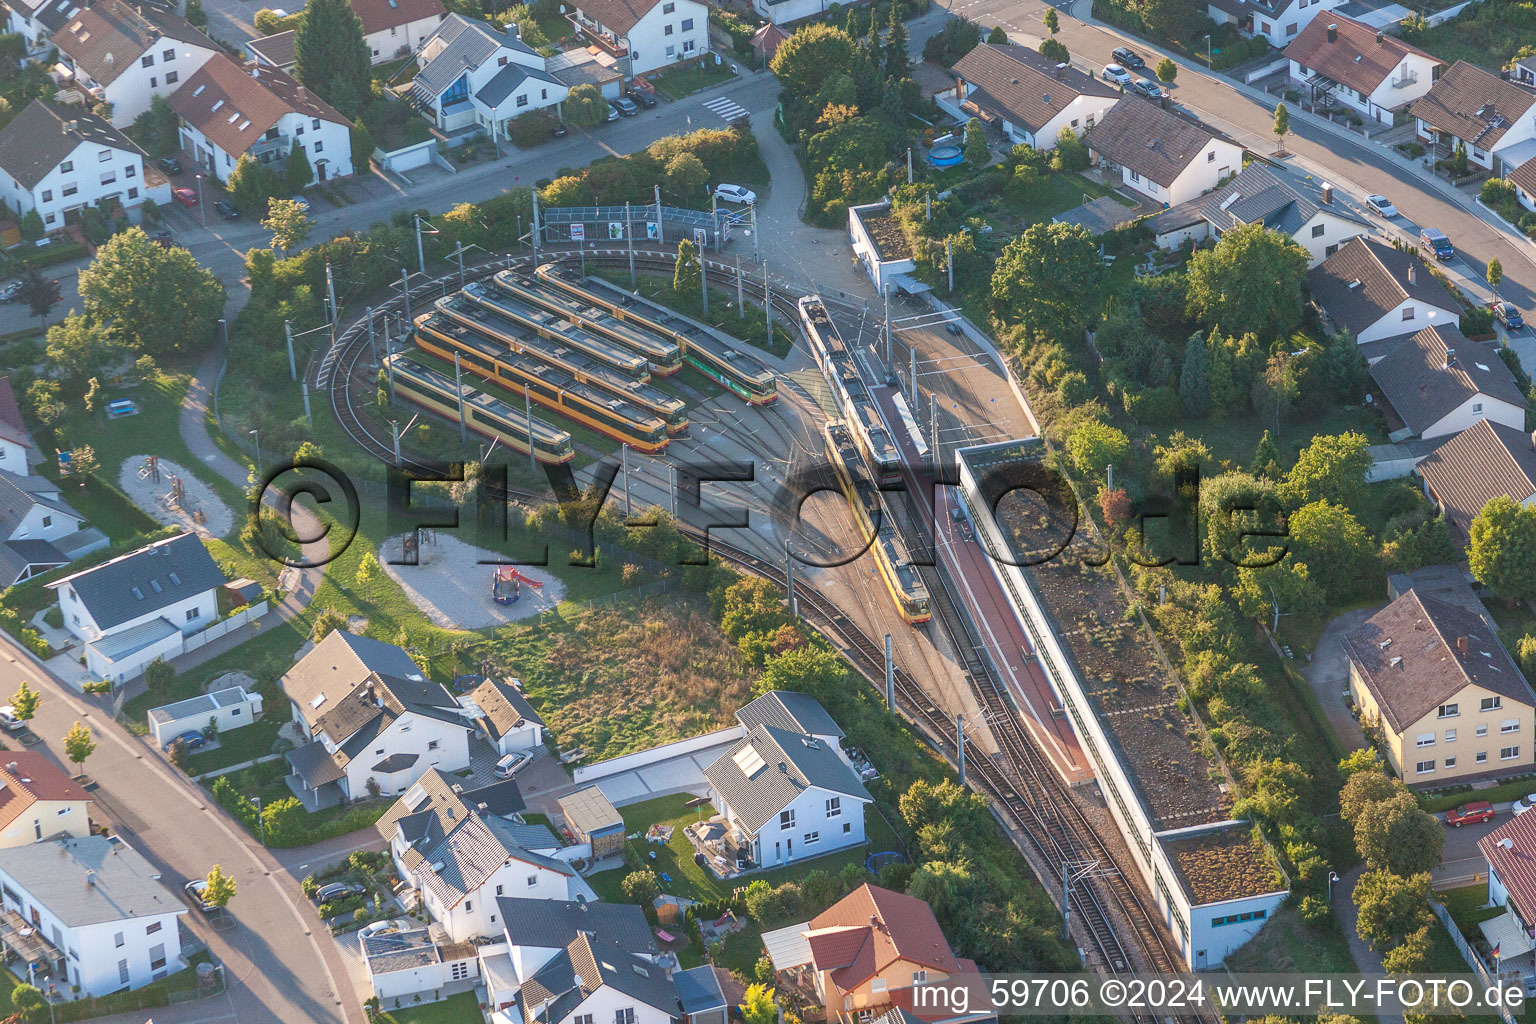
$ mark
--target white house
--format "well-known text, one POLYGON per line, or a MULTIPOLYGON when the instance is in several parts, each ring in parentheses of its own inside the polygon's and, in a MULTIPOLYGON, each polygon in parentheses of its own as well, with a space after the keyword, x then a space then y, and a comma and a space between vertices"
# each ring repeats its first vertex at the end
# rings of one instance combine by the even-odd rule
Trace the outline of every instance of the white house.
POLYGON ((627 58, 629 65, 627 76, 641 75, 687 60, 701 58, 710 51, 709 6, 697 0, 573 0, 566 12, 567 19, 577 31, 617 58, 627 58))
POLYGON ((98 529, 86 526, 86 518, 63 499, 60 488, 48 478, 40 475, 21 476, 0 470, 0 587, 12 585, 69 563, 86 554, 107 546, 109 539, 98 529))
POLYGON ((501 681, 487 678, 471 691, 459 698, 459 703, 469 718, 502 755, 538 748, 544 741, 544 723, 518 687, 516 680, 501 681))
POLYGON ((5 5, 7 16, 4 22, 6 32, 23 37, 28 57, 42 57, 51 46, 52 36, 84 5, 82 0, 15 0, 5 5))
POLYGON ((42 752, 18 750, 6 752, 0 760, 0 847, 10 848, 63 837, 83 838, 91 834, 89 808, 93 798, 80 784, 71 778, 42 752))
POLYGON ((1523 506, 1536 505, 1536 438, 1522 429, 1513 429, 1484 419, 1438 446, 1415 466, 1413 471, 1422 481, 1425 494, 1455 529, 1461 539, 1469 537, 1471 523, 1493 497, 1503 495, 1523 506))
POLYGON ((917 291, 926 288, 912 276, 916 268, 915 253, 908 239, 891 214, 890 198, 882 198, 879 202, 848 206, 848 229, 852 250, 872 282, 882 293, 898 288, 907 291, 917 291))
POLYGON ((222 54, 204 65, 170 101, 179 118, 182 146, 214 177, 225 180, 243 154, 260 162, 282 164, 295 146, 305 151, 317 182, 352 175, 351 130, 347 119, 284 71, 254 62, 241 65, 222 54))
POLYGON ((1203 241, 1243 224, 1257 224, 1287 234, 1308 252, 1308 267, 1315 266, 1340 249, 1349 239, 1368 233, 1369 225, 1333 204, 1327 190, 1309 191, 1299 184, 1283 180, 1256 161, 1212 192, 1164 211, 1149 220, 1157 246, 1168 249, 1190 241, 1203 241))
POLYGON ((1527 403, 1511 371, 1491 345, 1469 341, 1457 328, 1447 325, 1427 327, 1392 347, 1384 356, 1369 365, 1370 376, 1388 405, 1389 439, 1395 442, 1414 436, 1428 439, 1459 433, 1484 419, 1515 429, 1524 429, 1527 403))
POLYGON ((150 660, 167 653, 180 654, 184 637, 210 626, 217 617, 217 592, 225 584, 225 577, 196 534, 185 533, 151 544, 46 585, 56 593, 66 629, 86 644, 86 666, 94 676, 120 683, 137 675, 150 660))
POLYGON ((1070 65, 1053 62, 1034 50, 1014 43, 996 44, 982 42, 954 64, 955 87, 934 97, 939 106, 961 120, 976 116, 985 124, 999 129, 1012 143, 1024 143, 1044 152, 1053 149, 1061 130, 1069 128, 1081 136, 1123 97, 1118 89, 1070 65))
POLYGON ((1469 63, 1459 60, 1442 74, 1429 91, 1409 108, 1416 120, 1418 138, 1439 148, 1439 154, 1448 155, 1465 143, 1468 161, 1501 177, 1536 156, 1536 93, 1469 63))
POLYGON ((387 931, 362 938, 362 956, 366 966, 373 995, 382 1001, 384 1010, 394 1009, 413 1001, 433 1002, 446 997, 448 988, 471 980, 479 976, 478 948, 471 942, 435 942, 426 927, 398 931, 387 931))
POLYGON ((73 70, 77 87, 97 100, 112 103, 111 124, 125 128, 149 107, 154 95, 169 97, 208 61, 221 52, 217 44, 166 5, 115 0, 82 7, 51 39, 73 70))
POLYGON ((1499 948, 1498 973, 1518 972, 1529 986, 1536 983, 1536 967, 1533 963, 1533 933, 1536 929, 1536 876, 1529 868, 1536 855, 1536 816, 1522 814, 1513 817, 1478 841, 1478 848, 1486 862, 1488 873, 1488 904, 1504 909, 1503 914, 1480 923, 1479 927, 1490 947, 1499 948))
POLYGON ((1122 185, 1165 207, 1183 203, 1210 191, 1242 169, 1242 147, 1196 120, 1176 114, 1140 97, 1127 96, 1106 111, 1085 137, 1092 155, 1103 166, 1120 169, 1122 185))
POLYGON ((456 13, 448 16, 418 51, 419 72, 412 83, 412 98, 439 130, 449 133, 478 128, 496 140, 507 134, 507 122, 521 114, 560 104, 569 93, 568 87, 548 72, 546 59, 521 40, 514 25, 507 33, 456 13))
POLYGON ((1389 127, 1400 109, 1428 92, 1446 65, 1426 52, 1384 32, 1335 12, 1323 18, 1314 18, 1285 49, 1291 82, 1299 89, 1305 89, 1314 102, 1333 100, 1389 127))
POLYGON ((147 197, 164 204, 170 201, 170 184, 158 175, 152 187, 145 179, 145 153, 113 125, 83 109, 35 99, 0 132, 0 192, 17 217, 36 209, 49 232, 64 227, 66 213, 88 205, 102 207, 115 204, 125 209, 141 205, 147 197))
POLYGON ((736 712, 735 717, 742 727, 743 737, 758 724, 810 736, 846 757, 841 746, 845 733, 815 697, 796 691, 771 690, 755 698, 736 712))
POLYGON ((6 946, 19 954, 18 972, 26 977, 29 965, 36 965, 41 974, 56 977, 60 988, 77 985, 83 996, 101 996, 122 990, 140 988, 183 967, 177 918, 188 911, 178 895, 163 883, 157 869, 135 850, 100 835, 0 849, 0 917, 7 930, 6 946))
POLYGON ((1207 0, 1206 13, 1218 24, 1235 24, 1243 34, 1263 36, 1273 47, 1282 48, 1297 37, 1319 14, 1332 11, 1343 4, 1346 0, 1207 0))
POLYGON ((42 456, 24 420, 9 376, 0 376, 0 470, 21 476, 29 475, 33 464, 42 461, 42 456))
POLYGON ((762 724, 753 726, 734 746, 705 769, 711 800, 737 838, 734 847, 750 850, 754 866, 773 867, 865 843, 864 810, 872 798, 839 750, 812 736, 762 724))
POLYGON ((808 18, 823 16, 828 9, 832 0, 753 0, 752 5, 754 11, 761 17, 776 25, 786 25, 808 18))
MULTIPOLYGON (((1429 326, 1460 327, 1460 305, 1422 263, 1416 252, 1400 250, 1358 235, 1308 273, 1308 286, 1313 300, 1336 329, 1348 330, 1359 345, 1412 335, 1429 326)), ((1372 346, 1367 358, 1380 358, 1383 346, 1372 346)))
POLYGON ((351 0, 351 4, 360 21, 373 64, 377 65, 412 54, 426 41, 447 14, 440 0, 351 0))
POLYGON ((150 731, 157 745, 163 747, 176 737, 190 731, 201 732, 212 724, 220 734, 247 726, 261 717, 264 703, 261 694, 248 692, 241 686, 232 686, 170 704, 150 709, 147 716, 150 731))
POLYGON ((391 796, 403 793, 433 767, 452 772, 469 766, 469 739, 474 728, 447 688, 426 678, 424 671, 399 647, 338 630, 328 635, 282 677, 281 688, 291 703, 294 722, 311 741, 287 753, 300 796, 312 806, 374 794, 391 796))

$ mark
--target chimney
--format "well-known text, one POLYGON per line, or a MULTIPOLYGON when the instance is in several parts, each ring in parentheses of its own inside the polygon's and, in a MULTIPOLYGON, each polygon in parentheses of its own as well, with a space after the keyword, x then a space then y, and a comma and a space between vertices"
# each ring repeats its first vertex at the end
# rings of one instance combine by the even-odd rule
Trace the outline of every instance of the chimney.
POLYGON ((1469 642, 1467 636, 1461 635, 1456 638, 1456 649, 1458 654, 1464 657, 1468 655, 1469 651, 1469 642))
POLYGON ((1334 188, 1330 182, 1323 182, 1321 185, 1321 202, 1325 205, 1332 205, 1334 188))
POLYGON ((1384 32, 1378 29, 1375 36, 1375 41, 1378 46, 1382 46, 1384 43, 1384 32))
POLYGON ((1530 440, 1532 451, 1536 451, 1536 431, 1532 431, 1530 436, 1530 440))
POLYGON ((87 887, 94 887, 95 878, 95 874, 94 870, 88 870, 85 879, 87 887))
POLYGON ((1328 24, 1327 31, 1327 42, 1332 43, 1337 42, 1338 36, 1338 27, 1336 23, 1328 24))
POLYGON ((1054 67, 1054 75, 1058 80, 1062 78, 1065 65, 1064 63, 1057 63, 1054 67))
POLYGON ((1414 261, 1409 264, 1407 272, 1407 279, 1410 284, 1416 284, 1417 278, 1416 261, 1414 261))
POLYGON ((1448 369, 1455 365, 1455 349, 1447 347, 1445 351, 1444 365, 1443 368, 1448 369))

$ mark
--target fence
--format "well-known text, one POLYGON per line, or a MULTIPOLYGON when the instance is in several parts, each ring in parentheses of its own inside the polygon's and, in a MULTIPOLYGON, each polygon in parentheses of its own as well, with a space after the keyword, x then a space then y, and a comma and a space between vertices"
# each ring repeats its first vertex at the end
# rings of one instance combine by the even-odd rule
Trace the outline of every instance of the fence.
MULTIPOLYGON (((1484 986, 1491 988, 1494 984, 1495 976, 1487 967, 1481 958, 1472 948, 1452 918, 1445 906, 1432 898, 1428 901, 1431 909, 1448 932, 1464 960, 1477 976, 1484 986)), ((1515 1018, 1508 1008, 1500 1008, 1498 1014, 1505 1024, 1516 1024, 1515 1018)))
POLYGON ((1244 74, 1244 80, 1247 85, 1271 75, 1287 69, 1289 65, 1289 58, 1281 57, 1267 64, 1251 69, 1244 74))
POLYGON ((738 725, 645 750, 623 755, 589 765, 576 768, 573 774, 574 781, 579 784, 585 784, 623 772, 629 771, 669 759, 696 752, 734 740, 741 736, 742 728, 738 725))
POLYGON ((263 600, 257 604, 241 609, 223 620, 197 633, 184 637, 181 654, 185 654, 197 649, 243 626, 251 620, 264 616, 269 609, 267 601, 263 600))
POLYGON ((1466 0, 1464 2, 1426 16, 1425 21, 1427 26, 1431 28, 1442 24, 1454 18, 1460 14, 1467 8, 1473 5, 1478 0, 1466 0))

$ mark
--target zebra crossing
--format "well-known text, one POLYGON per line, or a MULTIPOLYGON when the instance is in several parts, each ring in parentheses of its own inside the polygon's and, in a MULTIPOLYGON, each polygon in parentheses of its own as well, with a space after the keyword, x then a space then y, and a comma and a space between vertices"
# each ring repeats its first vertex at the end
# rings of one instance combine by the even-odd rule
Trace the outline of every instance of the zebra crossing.
POLYGON ((743 107, 730 98, 721 96, 702 104, 705 108, 716 114, 728 123, 740 118, 749 116, 749 112, 743 107))

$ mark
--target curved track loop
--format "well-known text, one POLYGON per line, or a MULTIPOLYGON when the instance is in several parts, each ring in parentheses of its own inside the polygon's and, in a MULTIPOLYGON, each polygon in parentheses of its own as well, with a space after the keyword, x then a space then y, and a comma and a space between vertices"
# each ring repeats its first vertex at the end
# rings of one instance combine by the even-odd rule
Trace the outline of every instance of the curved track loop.
MULTIPOLYGON (((974 782, 1003 809, 1004 824, 1023 835, 1058 887, 1066 862, 1096 861, 1107 870, 1072 887, 1071 909, 1092 940, 1091 954, 1111 974, 1135 971, 1175 972, 1184 966, 1154 910, 1119 868, 1120 859, 1102 840, 1066 786, 1018 722, 1016 709, 986 660, 975 652, 985 649, 954 604, 945 574, 930 566, 922 570, 933 598, 935 618, 952 640, 1003 755, 999 760, 972 746, 967 749, 967 765, 974 782), (1132 928, 1139 958, 1133 958, 1105 905, 1115 905, 1132 928)), ((370 354, 365 318, 347 327, 326 351, 316 353, 308 372, 313 386, 328 386, 332 411, 352 441, 384 463, 395 461, 392 443, 375 435, 357 412, 353 397, 358 383, 373 383, 359 376, 358 367, 370 354)), ((843 612, 816 591, 803 586, 795 591, 801 612, 835 643, 873 685, 883 685, 883 649, 843 612)), ((909 674, 897 668, 894 677, 898 707, 946 757, 955 760, 954 724, 909 674)), ((710 550, 741 568, 788 588, 784 568, 709 538, 710 550)), ((412 285, 410 296, 413 313, 458 285, 458 273, 412 285)), ((797 324, 799 295, 782 288, 769 289, 779 322, 797 324)), ((635 249, 635 269, 672 271, 672 253, 635 249)), ((534 262, 531 254, 501 259, 466 270, 466 280, 484 277, 498 270, 534 262)), ((587 261, 606 266, 629 266, 627 249, 588 250, 587 261)), ((705 258, 705 267, 717 280, 735 283, 735 265, 705 258)), ((388 316, 405 304, 398 296, 373 311, 388 316)), ((546 495, 514 491, 512 496, 541 502, 546 495)), ((405 468, 430 468, 406 456, 401 461, 405 468)), ((1131 1018, 1149 1024, 1157 1018, 1146 1014, 1131 1018)), ((562 258, 575 258, 576 253, 554 250, 562 258)))

